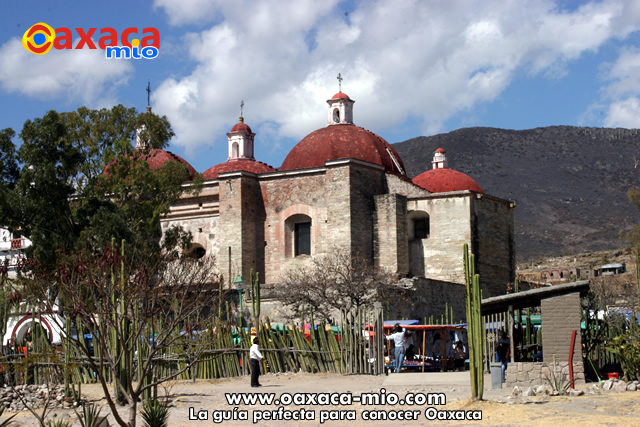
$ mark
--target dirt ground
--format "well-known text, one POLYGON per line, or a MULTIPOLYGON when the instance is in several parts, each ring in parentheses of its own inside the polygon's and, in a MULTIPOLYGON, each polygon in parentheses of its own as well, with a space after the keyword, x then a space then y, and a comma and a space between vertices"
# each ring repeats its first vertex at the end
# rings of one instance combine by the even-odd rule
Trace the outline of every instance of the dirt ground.
MULTIPOLYGON (((170 384, 163 392, 168 393, 171 407, 169 426, 191 426, 215 424, 215 417, 247 416, 248 420, 223 420, 221 424, 240 425, 252 425, 256 416, 256 425, 269 426, 325 425, 329 426, 392 425, 410 426, 431 424, 446 425, 528 426, 533 425, 592 426, 638 425, 640 418, 640 392, 615 393, 611 392, 573 397, 563 396, 512 397, 511 390, 490 390, 490 378, 485 379, 484 401, 471 401, 468 372, 447 374, 405 373, 387 376, 367 376, 324 374, 295 374, 265 375, 260 378, 262 388, 250 388, 248 377, 212 381, 178 382, 170 384), (228 404, 224 393, 252 393, 275 393, 275 399, 286 399, 285 394, 305 401, 289 404, 228 404), (369 404, 358 403, 321 405, 320 399, 330 399, 329 393, 342 393, 342 400, 365 393, 374 393, 375 397, 387 399, 387 403, 369 404), (446 405, 436 400, 430 404, 400 404, 410 393, 416 401, 429 393, 445 393, 446 405), (481 414, 482 420, 438 419, 437 417, 459 417, 468 415, 477 417, 481 414), (305 421, 285 418, 299 417, 304 414, 315 419, 305 421), (389 420, 400 416, 416 417, 411 420, 389 420), (388 418, 385 420, 365 420, 366 416, 388 418), (393 405, 393 399, 394 394, 400 400, 393 405), (436 417, 433 421, 427 419, 427 415, 436 417), (281 419, 265 420, 269 416, 281 419), (327 418, 322 424, 321 417, 327 418)), ((84 398, 103 407, 103 415, 110 413, 103 395, 98 385, 82 386, 84 398)), ((64 419, 79 424, 72 410, 54 410, 48 419, 64 419)), ((36 426, 35 418, 26 411, 14 418, 18 425, 36 426)), ((588 392, 593 385, 584 385, 579 388, 588 392)), ((115 425, 113 418, 109 416, 110 425, 115 425)), ((138 426, 143 424, 138 416, 138 426)))

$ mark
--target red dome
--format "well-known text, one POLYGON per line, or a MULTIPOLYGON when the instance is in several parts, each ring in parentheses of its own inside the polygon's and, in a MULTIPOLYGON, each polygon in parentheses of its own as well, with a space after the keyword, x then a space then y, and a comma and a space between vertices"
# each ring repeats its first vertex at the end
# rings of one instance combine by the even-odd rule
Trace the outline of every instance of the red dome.
POLYGON ((452 169, 444 168, 438 169, 431 169, 413 178, 413 183, 433 193, 460 191, 468 190, 479 193, 484 193, 481 187, 469 176, 461 172, 452 169))
POLYGON ((332 98, 333 99, 350 99, 348 95, 340 91, 339 92, 335 94, 332 98))
POLYGON ((212 167, 203 173, 203 177, 206 179, 214 179, 218 178, 219 174, 222 173, 236 171, 245 171, 257 174, 259 174, 276 171, 276 169, 264 163, 250 159, 234 159, 212 167))
POLYGON ((441 148, 438 148, 436 151, 436 153, 445 153, 445 150, 441 148))
POLYGON ((330 125, 315 131, 308 135, 294 147, 284 160, 280 171, 324 166, 326 161, 347 158, 352 158, 383 166, 385 171, 400 175, 406 175, 397 168, 389 153, 390 151, 404 172, 404 166, 400 157, 393 147, 382 138, 369 131, 351 124, 341 124, 339 125, 330 125))
MULTIPOLYGON (((192 180, 197 172, 188 162, 181 157, 168 151, 160 149, 151 149, 148 154, 143 156, 152 171, 163 167, 165 163, 169 161, 183 163, 187 168, 189 179, 187 180, 192 180)), ((112 162, 105 167, 103 174, 107 174, 112 162)))
POLYGON ((252 132, 250 127, 242 121, 233 126, 233 127, 231 130, 231 132, 242 131, 247 131, 250 133, 252 132))

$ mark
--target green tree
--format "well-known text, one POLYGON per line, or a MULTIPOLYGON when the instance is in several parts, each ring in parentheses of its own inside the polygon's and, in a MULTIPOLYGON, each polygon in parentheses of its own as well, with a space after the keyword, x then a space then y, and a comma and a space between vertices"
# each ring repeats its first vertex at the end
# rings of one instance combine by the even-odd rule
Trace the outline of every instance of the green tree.
MULTIPOLYGON (((148 159, 158 154, 158 149, 164 148, 174 134, 167 119, 148 112, 140 114, 134 109, 119 105, 110 109, 92 110, 83 107, 74 112, 62 113, 50 111, 41 118, 27 120, 20 135, 22 145, 16 150, 11 140, 14 135, 13 130, 5 129, 0 135, 0 170, 2 174, 0 181, 1 206, 0 223, 15 231, 19 229, 34 242, 26 255, 51 273, 60 257, 72 256, 79 251, 97 252, 107 247, 112 239, 126 240, 131 247, 143 249, 145 256, 157 255, 161 249, 160 219, 184 191, 183 182, 192 178, 185 165, 178 162, 166 162, 162 168, 152 170, 147 163, 148 159), (144 149, 135 149, 132 143, 138 134, 144 145, 144 149)), ((178 237, 189 238, 176 229, 168 233, 172 246, 178 237)), ((198 192, 200 177, 196 177, 188 191, 198 192)))
MULTIPOLYGON (((219 277, 213 260, 209 257, 194 259, 188 256, 176 258, 168 251, 153 259, 134 255, 125 246, 109 246, 102 253, 78 257, 72 262, 59 265, 56 272, 61 307, 66 314, 66 318, 52 317, 57 329, 62 331, 64 345, 75 350, 94 374, 117 424, 123 426, 135 426, 138 406, 143 401, 157 401, 157 387, 183 374, 197 364, 216 341, 215 328, 223 326, 217 320, 217 306, 222 300, 218 294, 219 277), (85 333, 92 334, 92 344, 83 338, 85 333)), ((48 295, 49 281, 34 269, 18 279, 29 282, 23 297, 41 312, 54 312, 58 307, 48 295)))

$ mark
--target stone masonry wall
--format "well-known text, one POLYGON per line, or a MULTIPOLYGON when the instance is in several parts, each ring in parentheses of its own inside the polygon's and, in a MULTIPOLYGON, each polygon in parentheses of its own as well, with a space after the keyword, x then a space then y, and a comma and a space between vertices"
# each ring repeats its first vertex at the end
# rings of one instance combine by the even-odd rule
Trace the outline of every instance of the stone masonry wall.
POLYGON ((424 189, 411 182, 392 174, 386 174, 385 178, 386 182, 387 191, 386 192, 390 194, 400 194, 409 197, 420 197, 429 195, 430 193, 424 189))
POLYGON ((291 268, 310 266, 312 258, 304 255, 296 257, 286 251, 292 244, 285 239, 290 238, 284 222, 293 215, 302 214, 311 217, 311 257, 341 248, 347 250, 350 246, 351 233, 350 220, 349 172, 347 167, 337 167, 318 172, 263 179, 260 183, 265 210, 264 230, 265 268, 265 283, 269 284, 278 283, 280 276, 291 268))
MULTIPOLYGON (((422 246, 417 248, 412 247, 410 257, 424 257, 424 274, 412 271, 414 276, 422 276, 430 279, 456 283, 464 283, 463 248, 464 243, 471 243, 470 210, 470 194, 463 194, 444 197, 433 197, 409 200, 407 204, 408 212, 415 211, 423 211, 429 214, 430 220, 430 234, 428 238, 422 240, 422 246)), ((410 259, 412 269, 415 264, 414 260, 410 259)))
POLYGON ((513 209, 508 202, 482 195, 476 195, 472 202, 473 212, 472 216, 473 240, 472 249, 476 257, 476 269, 480 276, 483 289, 484 297, 502 295, 506 293, 507 284, 514 281, 515 275, 515 250, 513 209))
POLYGON ((391 319, 416 319, 421 320, 432 316, 439 321, 444 314, 448 306, 453 312, 453 317, 455 322, 466 322, 465 290, 465 286, 460 284, 421 278, 412 278, 413 288, 406 291, 406 300, 400 297, 395 301, 390 301, 389 306, 390 312, 385 311, 385 317, 391 319))
POLYGON ((206 251, 207 256, 210 255, 217 256, 219 248, 217 236, 218 234, 218 215, 209 217, 166 220, 161 222, 162 231, 163 233, 173 226, 181 227, 184 231, 191 232, 193 237, 193 243, 201 245, 206 251))
MULTIPOLYGON (((571 338, 573 329, 577 331, 573 352, 573 363, 582 366, 581 323, 581 314, 580 293, 573 293, 567 295, 559 296, 547 299, 543 299, 541 303, 542 321, 542 334, 544 357, 545 361, 552 361, 555 356, 555 362, 568 362, 571 343, 571 338)), ((580 372, 584 372, 583 367, 580 372)))
POLYGON ((384 173, 378 169, 374 169, 358 164, 352 164, 349 166, 350 196, 350 216, 349 220, 351 225, 351 251, 353 255, 359 254, 373 262, 374 256, 374 215, 375 209, 374 196, 383 193, 384 189, 384 173))
MULTIPOLYGON (((505 374, 505 388, 511 388, 515 386, 523 386, 550 385, 553 387, 556 382, 562 386, 569 384, 570 380, 568 360, 563 362, 557 362, 554 366, 553 362, 517 362, 508 364, 505 374)), ((577 385, 585 383, 584 369, 582 363, 573 363, 574 383, 577 385)))
MULTIPOLYGON (((383 303, 384 315, 386 320, 391 319, 423 319, 432 316, 439 321, 448 307, 453 310, 454 321, 464 323, 466 319, 465 298, 465 289, 464 285, 421 278, 403 279, 410 282, 410 289, 398 291, 393 299, 383 303)), ((264 318, 268 317, 274 321, 286 321, 291 320, 291 313, 288 308, 277 301, 266 297, 261 303, 261 314, 264 318)), ((246 309, 246 316, 251 316, 246 309)), ((336 313, 336 319, 340 314, 336 313)))
POLYGON ((243 214, 243 199, 242 194, 244 185, 241 177, 236 176, 232 178, 222 178, 220 181, 220 211, 218 224, 219 246, 217 261, 220 272, 223 274, 227 287, 236 275, 242 275, 248 279, 248 270, 246 274, 243 270, 242 249, 244 224, 242 220, 243 214))
POLYGON ((393 273, 404 275, 408 274, 409 264, 409 260, 407 236, 407 220, 406 197, 396 194, 375 195, 374 236, 374 265, 386 267, 393 273))

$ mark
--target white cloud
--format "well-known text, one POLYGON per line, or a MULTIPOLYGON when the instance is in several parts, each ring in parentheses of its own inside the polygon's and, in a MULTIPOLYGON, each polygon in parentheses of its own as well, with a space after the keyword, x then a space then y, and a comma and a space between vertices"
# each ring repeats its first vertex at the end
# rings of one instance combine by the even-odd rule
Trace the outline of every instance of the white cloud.
MULTIPOLYGON (((640 28, 640 9, 630 1, 589 2, 572 11, 561 10, 550 0, 521 1, 441 2, 379 0, 355 3, 355 10, 345 12, 338 2, 297 1, 293 0, 217 2, 190 1, 177 4, 166 0, 156 0, 156 6, 165 9, 172 24, 215 22, 210 28, 185 36, 190 56, 197 64, 189 75, 162 82, 156 93, 159 110, 168 115, 178 135, 175 142, 193 152, 198 145, 208 143, 227 132, 236 119, 228 113, 244 98, 246 123, 255 127, 265 121, 269 122, 269 133, 296 139, 325 124, 325 100, 337 91, 336 75, 340 72, 344 76, 343 90, 355 99, 354 122, 364 127, 375 129, 399 124, 411 117, 421 119, 425 132, 439 132, 443 122, 457 113, 496 99, 520 72, 560 79, 567 75, 567 64, 588 52, 595 52, 612 39, 623 39, 640 28)), ((638 81, 627 82, 637 87, 638 81)))
POLYGON ((609 83, 603 90, 603 96, 608 105, 602 108, 605 110, 604 126, 612 127, 640 128, 640 49, 636 48, 628 48, 622 50, 615 63, 609 64, 605 67, 604 77, 609 83))
POLYGON ((626 99, 614 102, 609 106, 605 120, 605 126, 608 127, 636 128, 640 128, 640 98, 636 97, 630 97, 626 99))
POLYGON ((210 22, 215 19, 216 13, 219 8, 218 2, 207 0, 154 0, 154 8, 163 8, 166 12, 171 25, 178 25, 210 22))
POLYGON ((0 85, 6 92, 19 93, 36 99, 50 99, 61 96, 93 106, 109 105, 115 97, 115 89, 126 82, 133 68, 129 60, 107 60, 102 49, 59 50, 53 49, 44 55, 36 55, 26 51, 19 40, 14 38, 0 46, 0 85))

